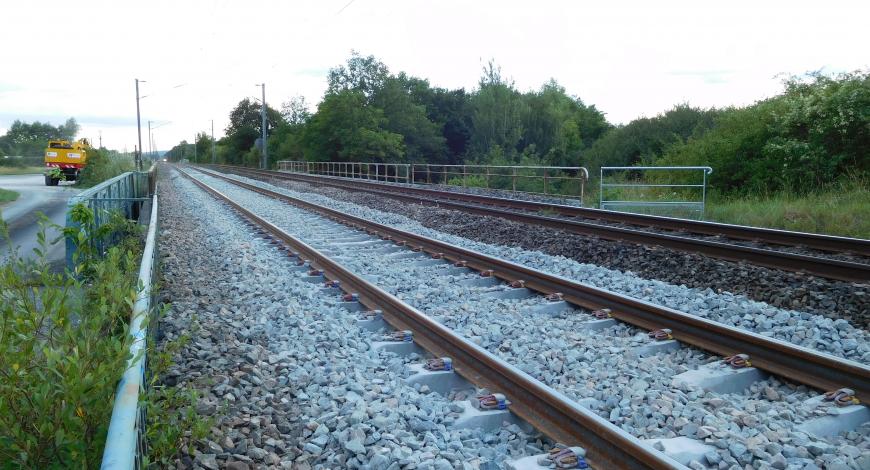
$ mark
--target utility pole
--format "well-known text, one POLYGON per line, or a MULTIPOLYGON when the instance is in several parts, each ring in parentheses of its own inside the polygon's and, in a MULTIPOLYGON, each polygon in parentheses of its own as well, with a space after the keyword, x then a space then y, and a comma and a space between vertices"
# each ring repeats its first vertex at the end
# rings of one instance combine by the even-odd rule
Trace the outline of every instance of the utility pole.
POLYGON ((212 147, 212 164, 216 164, 216 157, 215 142, 214 133, 213 118, 211 121, 211 127, 212 147))
POLYGON ((194 149, 194 163, 198 163, 197 150, 197 140, 198 134, 195 134, 195 137, 193 141, 194 149))
POLYGON ((151 127, 151 122, 153 121, 148 120, 148 127, 149 147, 149 154, 152 159, 153 157, 153 141, 151 127))
POLYGON ((99 134, 99 148, 102 148, 102 133, 100 129, 99 134))
MULTIPOLYGON (((142 152, 141 133, 140 106, 139 87, 140 79, 135 79, 136 95, 137 119, 138 145, 138 150, 136 154, 136 167, 138 171, 142 171, 141 150, 142 152)), ((145 83, 144 79, 142 82, 145 83)))
POLYGON ((262 120, 262 149, 261 156, 262 154, 260 169, 267 169, 268 156, 267 149, 267 128, 265 92, 265 83, 255 86, 260 86, 262 89, 262 106, 261 110, 262 120))

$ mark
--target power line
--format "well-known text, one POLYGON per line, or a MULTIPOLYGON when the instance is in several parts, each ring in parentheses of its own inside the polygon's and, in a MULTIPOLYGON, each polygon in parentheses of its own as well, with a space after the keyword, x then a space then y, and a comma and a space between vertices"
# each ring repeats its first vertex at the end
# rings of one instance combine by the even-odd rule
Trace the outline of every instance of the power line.
POLYGON ((352 4, 353 4, 355 0, 351 0, 335 14, 337 16, 340 14, 347 8, 352 4))

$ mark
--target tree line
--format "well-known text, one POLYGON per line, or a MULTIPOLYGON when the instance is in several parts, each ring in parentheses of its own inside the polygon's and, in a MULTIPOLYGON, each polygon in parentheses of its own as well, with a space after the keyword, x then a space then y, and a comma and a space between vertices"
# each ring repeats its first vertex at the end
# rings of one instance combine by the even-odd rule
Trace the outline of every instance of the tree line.
POLYGON ((79 126, 75 118, 70 118, 63 124, 55 126, 47 122, 35 121, 31 123, 15 120, 6 133, 0 137, 0 157, 37 157, 42 158, 49 140, 58 139, 73 140, 79 131, 79 126))
MULTIPOLYGON (((475 90, 436 88, 424 79, 393 72, 376 58, 353 53, 346 63, 328 70, 327 91, 313 113, 302 96, 285 101, 279 109, 267 107, 268 151, 270 168, 279 160, 346 161, 405 163, 583 166, 594 175, 600 166, 660 165, 706 165, 714 167, 711 185, 722 192, 753 192, 783 189, 802 192, 852 173, 867 173, 870 143, 870 74, 861 71, 830 76, 816 73, 787 79, 780 94, 748 106, 707 109, 681 104, 657 116, 639 118, 621 126, 609 123, 604 113, 566 90, 553 79, 534 90, 523 92, 492 62, 485 66, 475 90)), ((231 111, 226 136, 216 143, 217 162, 254 166, 259 164, 261 152, 255 145, 261 134, 261 104, 245 98, 231 111)), ((195 143, 182 142, 168 153, 169 159, 193 158, 193 146, 200 158, 211 158, 211 138, 199 133, 195 143)))

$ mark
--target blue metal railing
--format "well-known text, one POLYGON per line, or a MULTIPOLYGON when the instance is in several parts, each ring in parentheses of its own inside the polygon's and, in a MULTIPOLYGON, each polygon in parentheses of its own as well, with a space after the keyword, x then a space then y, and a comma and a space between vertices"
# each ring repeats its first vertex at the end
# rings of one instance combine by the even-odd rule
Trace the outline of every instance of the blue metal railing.
MULTIPOLYGON (((67 205, 66 227, 78 227, 78 224, 71 220, 71 209, 81 203, 93 211, 95 219, 95 227, 99 227, 108 222, 113 213, 118 213, 128 219, 137 219, 141 206, 148 198, 152 190, 153 172, 128 172, 105 181, 74 196, 69 199, 67 205)), ((67 237, 66 242, 66 263, 69 270, 74 270, 74 255, 76 251, 75 241, 67 237)), ((97 253, 102 253, 104 249, 117 241, 113 235, 106 239, 97 239, 93 241, 97 253)))
POLYGON ((706 202, 707 177, 713 171, 711 167, 705 166, 636 166, 632 167, 601 167, 599 183, 599 209, 643 213, 652 213, 665 212, 672 216, 703 219, 706 202), (698 182, 684 183, 646 183, 643 175, 660 172, 699 174, 698 182), (640 180, 625 179, 614 183, 605 183, 607 175, 624 175, 633 174, 640 176, 640 180), (608 199, 608 195, 616 193, 618 199, 608 199), (608 192, 609 188, 616 191, 608 192))
POLYGON ((155 275, 155 261, 157 250, 157 226, 158 202, 155 194, 152 201, 149 226, 138 278, 139 291, 134 306, 130 326, 130 333, 133 339, 128 365, 118 385, 101 465, 102 469, 124 470, 141 469, 146 448, 144 427, 145 421, 144 410, 140 405, 140 395, 144 393, 146 364, 147 324, 151 313, 153 276, 155 275))

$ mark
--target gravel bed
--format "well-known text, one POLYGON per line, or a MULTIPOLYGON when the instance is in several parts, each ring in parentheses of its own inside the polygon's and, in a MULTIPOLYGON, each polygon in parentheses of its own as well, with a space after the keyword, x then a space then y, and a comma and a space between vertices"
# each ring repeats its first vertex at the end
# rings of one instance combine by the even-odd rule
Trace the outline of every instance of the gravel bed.
POLYGON ((549 228, 528 225, 499 218, 469 214, 458 211, 407 203, 375 195, 282 180, 271 180, 274 185, 305 193, 317 193, 333 199, 350 201, 380 211, 403 215, 427 228, 481 242, 499 244, 571 259, 579 263, 595 265, 625 275, 693 288, 703 292, 734 294, 736 298, 763 302, 775 307, 798 310, 838 320, 843 319, 860 328, 867 329, 870 322, 870 291, 868 285, 827 279, 810 275, 777 270, 744 263, 736 263, 665 248, 610 241, 549 228))
MULTIPOLYGON (((480 222, 476 227, 468 227, 478 235, 470 239, 450 234, 455 226, 444 220, 438 225, 443 231, 429 228, 412 218, 317 194, 297 191, 256 180, 237 176, 240 180, 374 221, 443 241, 547 272, 730 325, 863 363, 870 363, 870 334, 866 330, 866 323, 851 324, 844 318, 833 318, 810 312, 780 308, 728 291, 715 291, 710 288, 700 288, 643 278, 631 271, 622 272, 592 264, 586 264, 563 256, 528 250, 521 247, 493 245, 475 239, 502 239, 496 231, 487 232, 488 221, 477 218, 480 222)), ((437 209, 414 205, 400 206, 420 216, 433 211, 432 219, 436 219, 438 215, 453 215, 467 220, 470 216, 452 211, 446 214, 437 209)), ((724 267, 738 267, 736 272, 726 270, 725 275, 736 275, 750 267, 723 262, 724 267)), ((680 259, 667 259, 666 267, 672 271, 680 269, 680 259)), ((864 289, 855 289, 851 292, 858 297, 870 297, 864 289)), ((518 224, 512 228, 518 233, 527 226, 518 224)), ((807 296, 813 295, 807 287, 799 288, 807 296)), ((217 184, 230 185, 217 179, 211 178, 217 184)), ((361 198, 367 197, 357 193, 350 193, 361 198)), ((503 236, 509 233, 503 225, 503 236)), ((630 245, 616 245, 625 249, 630 245)), ((391 203, 390 208, 400 207, 391 203)), ((647 249, 652 253, 660 251, 647 249)), ((693 269, 689 263, 686 268, 693 269)))
POLYGON ((355 315, 337 306, 338 297, 322 296, 320 286, 302 281, 292 262, 275 248, 252 236, 233 214, 187 180, 164 170, 158 185, 161 214, 160 253, 163 270, 162 298, 173 305, 160 324, 161 334, 170 339, 189 333, 193 340, 174 359, 176 363, 162 380, 168 385, 192 382, 203 394, 196 410, 203 416, 216 416, 217 422, 208 439, 195 443, 196 451, 177 460, 177 468, 241 469, 258 468, 328 469, 343 468, 387 469, 412 468, 445 470, 499 468, 504 460, 543 452, 545 441, 525 434, 515 426, 507 426, 496 432, 450 429, 459 408, 453 398, 430 393, 424 388, 407 386, 402 379, 409 374, 407 364, 421 359, 371 351, 369 346, 373 333, 358 329, 355 315))
POLYGON ((671 383, 675 375, 721 359, 689 347, 643 359, 631 353, 633 347, 650 342, 644 332, 623 324, 598 333, 584 333, 580 325, 592 317, 577 311, 553 317, 530 313, 531 308, 542 303, 541 297, 511 301, 481 298, 481 292, 501 289, 462 286, 458 281, 478 278, 472 275, 446 276, 436 267, 423 267, 391 260, 386 255, 374 255, 359 247, 335 246, 322 240, 324 229, 335 225, 287 205, 209 177, 203 179, 248 208, 312 244, 329 250, 339 261, 355 272, 376 277, 378 285, 399 296, 453 329, 574 399, 595 398, 592 410, 636 436, 646 438, 686 436, 704 440, 718 450, 709 452, 694 468, 808 468, 862 468, 870 463, 870 425, 828 440, 796 431, 795 426, 810 418, 827 415, 827 404, 821 406, 804 404, 817 392, 771 379, 761 382, 742 394, 720 395, 671 383))

